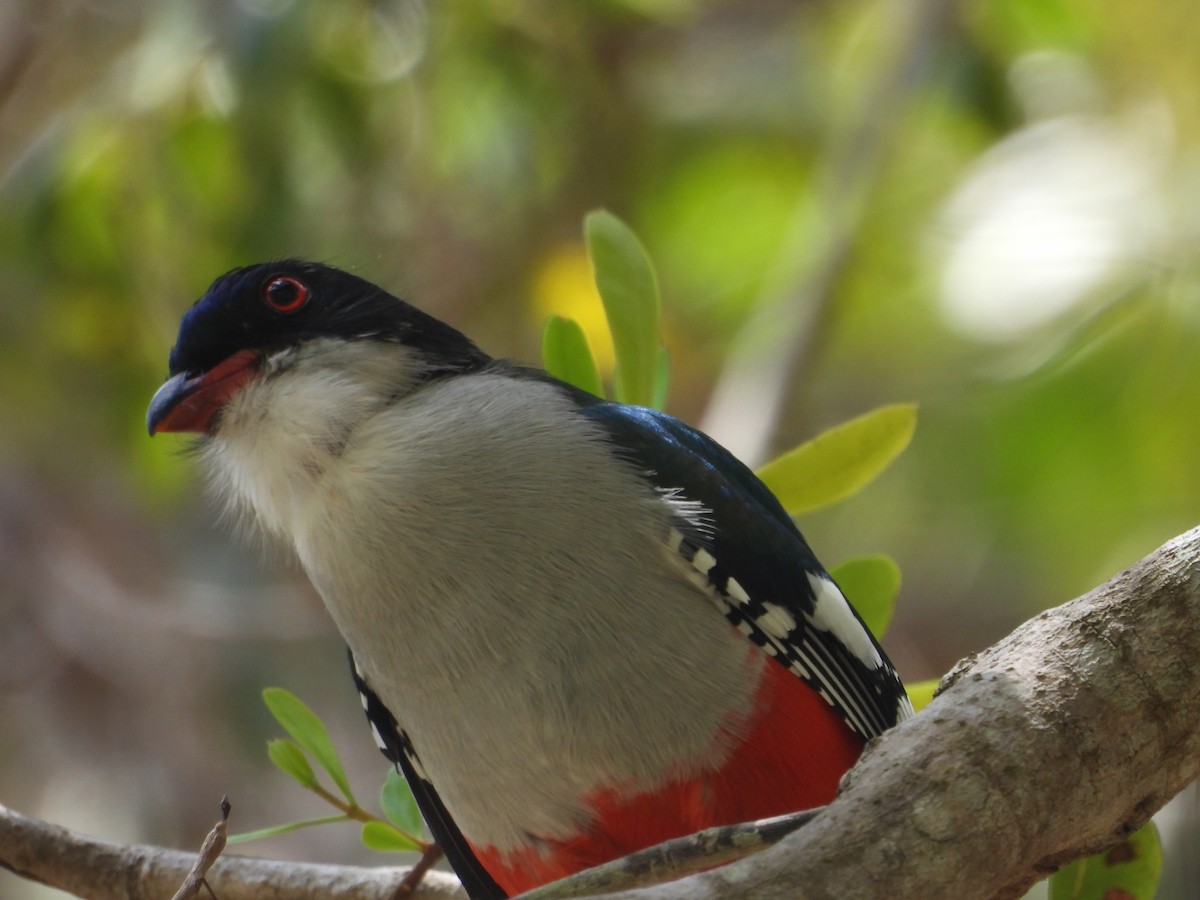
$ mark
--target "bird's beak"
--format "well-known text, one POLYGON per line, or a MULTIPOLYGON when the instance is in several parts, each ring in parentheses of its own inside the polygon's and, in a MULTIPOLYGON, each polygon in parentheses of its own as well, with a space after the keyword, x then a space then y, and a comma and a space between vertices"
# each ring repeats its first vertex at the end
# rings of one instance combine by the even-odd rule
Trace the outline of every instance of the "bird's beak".
POLYGON ((158 432, 207 432, 212 418, 231 396, 255 375, 260 354, 252 350, 240 350, 210 369, 197 375, 182 372, 170 378, 155 393, 147 412, 147 425, 151 437, 158 432))

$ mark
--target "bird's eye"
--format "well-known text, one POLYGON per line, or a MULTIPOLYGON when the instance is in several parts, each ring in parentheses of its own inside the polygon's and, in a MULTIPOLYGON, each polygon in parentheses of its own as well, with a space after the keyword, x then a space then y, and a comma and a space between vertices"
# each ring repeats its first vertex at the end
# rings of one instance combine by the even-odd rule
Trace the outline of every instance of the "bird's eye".
POLYGON ((305 305, 309 297, 309 290, 303 283, 294 278, 286 276, 279 276, 269 281, 264 287, 263 296, 265 303, 272 309, 278 312, 287 313, 295 312, 305 305))

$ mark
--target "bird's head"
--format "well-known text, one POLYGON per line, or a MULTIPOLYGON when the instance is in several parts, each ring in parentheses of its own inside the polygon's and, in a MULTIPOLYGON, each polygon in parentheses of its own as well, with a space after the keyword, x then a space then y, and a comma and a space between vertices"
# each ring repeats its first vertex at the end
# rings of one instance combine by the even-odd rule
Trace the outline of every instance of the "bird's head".
POLYGON ((293 259, 238 268, 218 278, 182 318, 178 336, 169 358, 170 377, 155 394, 147 414, 148 431, 212 433, 219 425, 222 409, 248 385, 301 368, 338 370, 356 365, 379 367, 381 357, 403 370, 405 388, 446 375, 479 369, 491 359, 459 332, 362 279, 326 265, 293 259))

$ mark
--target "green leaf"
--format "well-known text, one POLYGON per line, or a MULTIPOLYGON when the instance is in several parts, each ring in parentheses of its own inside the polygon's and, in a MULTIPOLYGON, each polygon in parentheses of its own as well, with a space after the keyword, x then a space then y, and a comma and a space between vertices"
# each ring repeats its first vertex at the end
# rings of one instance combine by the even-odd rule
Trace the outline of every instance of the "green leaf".
POLYGON ((389 824, 381 821, 371 821, 363 824, 361 835, 362 843, 369 849, 382 852, 393 852, 417 850, 422 849, 421 845, 389 824))
POLYGON ((830 429, 766 464, 757 473, 792 516, 830 505, 856 493, 878 476, 909 445, 916 426, 916 406, 912 404, 897 404, 881 407, 830 429))
POLYGON ((268 741, 267 750, 270 759, 278 769, 293 778, 308 790, 318 786, 315 774, 304 752, 294 743, 285 739, 277 738, 268 741))
POLYGON ((544 366, 551 375, 599 397, 605 396, 598 368, 582 327, 575 320, 553 314, 547 321, 543 335, 542 353, 544 366))
POLYGON ((633 231, 619 219, 607 211, 598 210, 588 214, 584 226, 586 243, 596 285, 601 297, 612 336, 617 365, 615 384, 617 399, 622 402, 649 406, 654 402, 659 363, 660 329, 660 304, 657 280, 650 258, 633 231))
POLYGON ((412 835, 419 835, 422 831, 424 823, 410 786, 404 777, 393 768, 388 774, 380 793, 381 808, 387 818, 398 828, 412 835))
POLYGON ((268 708, 279 723, 291 736, 299 746, 311 756, 329 775, 350 804, 357 804, 326 728, 317 715, 291 692, 281 688, 274 687, 263 690, 263 699, 268 708))
POLYGON ((287 833, 308 827, 345 821, 349 821, 349 817, 345 815, 332 816, 292 822, 228 836, 228 843, 243 843, 287 833))
POLYGON ((1073 862, 1059 870, 1049 880, 1049 900, 1151 900, 1156 892, 1162 869, 1162 851, 1158 833, 1153 821, 1149 823, 1106 852, 1073 862))
POLYGON ((659 351, 653 400, 651 405, 656 409, 665 409, 670 383, 670 363, 669 352, 665 346, 660 346, 659 351))
POLYGON ((877 640, 883 636, 890 623, 901 582, 901 574, 898 566, 888 555, 874 554, 847 559, 829 572, 877 640))
POLYGON ((941 679, 932 679, 930 680, 904 685, 915 711, 919 711, 928 705, 932 700, 941 679))

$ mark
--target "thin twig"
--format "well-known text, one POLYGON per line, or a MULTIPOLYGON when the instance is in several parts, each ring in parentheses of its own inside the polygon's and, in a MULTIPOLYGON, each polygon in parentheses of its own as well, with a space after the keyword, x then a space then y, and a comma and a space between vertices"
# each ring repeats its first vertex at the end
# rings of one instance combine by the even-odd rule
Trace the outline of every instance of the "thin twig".
POLYGON ((388 900, 401 900, 412 896, 428 872, 444 855, 442 848, 438 844, 430 842, 424 844, 421 858, 404 877, 388 900))
POLYGON ((215 894, 207 883, 206 876, 209 870, 226 847, 228 818, 231 810, 231 805, 227 796, 223 796, 220 806, 222 817, 213 827, 206 837, 199 852, 195 863, 172 900, 192 900, 199 895, 202 885, 215 898, 215 894))
POLYGON ((424 840, 417 835, 411 833, 393 823, 387 821, 355 803, 345 801, 319 784, 306 785, 306 788, 336 808, 348 818, 363 823, 379 822, 388 825, 419 848, 424 855, 432 847, 436 847, 435 843, 424 840))
MULTIPOLYGON (((87 900, 162 900, 173 895, 194 864, 197 854, 146 845, 117 844, 93 838, 17 813, 0 805, 0 868, 33 882, 44 884, 87 900)), ((408 871, 408 867, 353 867, 245 857, 226 852, 207 876, 222 900, 359 900, 386 900, 408 871)), ((463 900, 465 893, 451 873, 429 871, 410 900, 463 900)))

